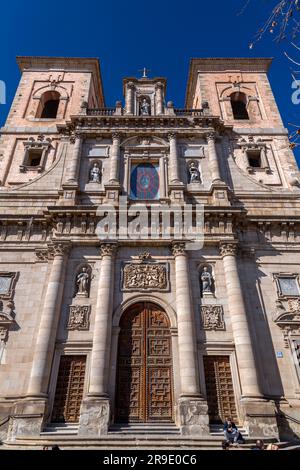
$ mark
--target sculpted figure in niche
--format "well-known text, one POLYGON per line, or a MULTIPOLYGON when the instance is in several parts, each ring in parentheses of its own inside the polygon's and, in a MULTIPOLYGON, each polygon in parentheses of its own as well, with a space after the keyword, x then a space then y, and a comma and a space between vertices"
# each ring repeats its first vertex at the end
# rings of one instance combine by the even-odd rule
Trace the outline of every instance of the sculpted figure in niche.
POLYGON ((190 182, 191 183, 200 182, 200 173, 198 168, 196 162, 193 161, 189 163, 190 182))
POLYGON ((145 98, 144 98, 141 103, 140 106, 140 114, 143 115, 150 115, 150 105, 145 98))
POLYGON ((100 183, 100 179, 101 173, 99 166, 99 164, 95 162, 93 165, 93 166, 90 171, 90 180, 88 181, 96 183, 100 183))
POLYGON ((81 296, 88 297, 89 291, 89 286, 91 277, 86 267, 82 267, 81 272, 77 275, 76 279, 77 291, 77 295, 81 296))
POLYGON ((208 293, 211 294, 213 293, 213 280, 212 276, 208 270, 208 267, 206 266, 205 265, 201 274, 201 288, 202 294, 208 293))

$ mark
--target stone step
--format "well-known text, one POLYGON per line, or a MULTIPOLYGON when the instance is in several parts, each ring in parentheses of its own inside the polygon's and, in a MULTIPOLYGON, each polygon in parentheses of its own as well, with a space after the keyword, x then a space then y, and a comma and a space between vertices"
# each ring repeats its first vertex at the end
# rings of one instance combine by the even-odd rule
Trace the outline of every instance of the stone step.
MULTIPOLYGON (((118 433, 111 433, 111 434, 100 438, 96 438, 62 435, 42 435, 35 437, 18 437, 15 441, 11 442, 6 441, 0 449, 41 449, 45 446, 51 446, 56 444, 63 449, 82 449, 129 450, 140 449, 151 450, 155 450, 159 449, 164 450, 188 449, 193 450, 221 450, 221 444, 223 436, 218 437, 212 436, 202 437, 180 436, 172 435, 168 436, 164 435, 150 435, 146 436, 136 435, 125 435, 118 433)), ((241 449, 250 449, 256 441, 255 437, 247 439, 246 443, 240 446, 241 449)), ((279 448, 283 447, 288 448, 288 443, 279 443, 279 448)), ((272 442, 276 442, 276 439, 266 439, 265 444, 272 442)))
POLYGON ((109 427, 109 434, 114 433, 130 434, 141 435, 151 435, 156 434, 169 435, 171 434, 180 435, 180 431, 174 424, 166 423, 129 423, 131 424, 123 423, 116 423, 109 427))

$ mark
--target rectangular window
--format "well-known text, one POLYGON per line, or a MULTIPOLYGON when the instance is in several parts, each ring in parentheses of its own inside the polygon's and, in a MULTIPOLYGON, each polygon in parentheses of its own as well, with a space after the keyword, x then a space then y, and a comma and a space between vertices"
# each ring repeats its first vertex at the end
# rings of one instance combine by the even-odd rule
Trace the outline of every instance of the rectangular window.
POLYGON ((281 296, 299 296, 299 286, 295 277, 278 277, 278 280, 280 292, 281 296))
POLYGON ((248 150, 247 153, 248 163, 251 168, 261 168, 261 151, 259 150, 248 150))
POLYGON ((35 150, 28 150, 28 152, 26 166, 32 167, 36 167, 40 165, 43 151, 38 149, 33 149, 35 150))

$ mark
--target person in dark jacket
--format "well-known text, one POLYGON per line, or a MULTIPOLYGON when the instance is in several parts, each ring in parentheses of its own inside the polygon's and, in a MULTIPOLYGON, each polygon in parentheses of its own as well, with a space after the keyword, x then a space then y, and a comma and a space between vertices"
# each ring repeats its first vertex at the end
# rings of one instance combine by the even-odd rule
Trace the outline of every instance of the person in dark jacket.
POLYGON ((245 442, 242 436, 237 427, 230 417, 228 417, 225 422, 223 428, 224 435, 226 440, 227 441, 231 443, 243 443, 245 442))

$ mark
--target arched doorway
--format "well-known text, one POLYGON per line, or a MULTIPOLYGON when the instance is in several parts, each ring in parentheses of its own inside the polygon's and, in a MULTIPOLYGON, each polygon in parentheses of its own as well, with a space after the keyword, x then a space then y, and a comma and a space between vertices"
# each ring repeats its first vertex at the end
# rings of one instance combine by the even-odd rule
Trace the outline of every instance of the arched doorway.
POLYGON ((153 303, 147 302, 142 302, 132 305, 121 317, 118 347, 117 376, 115 422, 173 422, 173 388, 172 365, 172 351, 170 325, 168 317, 162 308, 153 303))

